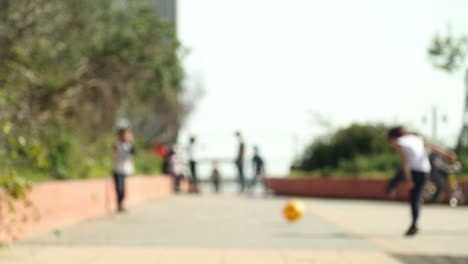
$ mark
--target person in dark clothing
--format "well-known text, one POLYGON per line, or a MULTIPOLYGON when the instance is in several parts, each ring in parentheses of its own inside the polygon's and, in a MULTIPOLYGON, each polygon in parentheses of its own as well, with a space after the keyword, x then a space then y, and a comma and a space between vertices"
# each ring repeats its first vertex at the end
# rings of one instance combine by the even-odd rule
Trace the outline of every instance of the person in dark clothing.
POLYGON ((118 138, 117 142, 113 145, 113 168, 112 172, 114 181, 117 198, 117 208, 119 212, 124 211, 123 203, 125 196, 125 178, 134 172, 134 167, 132 157, 135 155, 136 151, 135 147, 133 143, 133 136, 129 128, 123 128, 118 130, 118 138))
POLYGON ((444 167, 443 165, 447 164, 447 160, 440 156, 435 154, 431 154, 430 157, 431 165, 432 169, 431 170, 430 177, 431 181, 435 184, 436 190, 429 201, 429 202, 434 203, 440 202, 443 200, 445 192, 446 184, 449 173, 444 167))
POLYGON ((265 172, 265 165, 264 160, 261 156, 259 152, 259 149, 256 145, 254 148, 254 155, 252 159, 253 173, 254 173, 253 178, 249 186, 250 191, 253 192, 256 184, 260 180, 266 192, 267 189, 266 184, 264 180, 265 172))
POLYGON ((239 192, 244 192, 245 188, 245 181, 244 168, 245 148, 245 143, 241 134, 238 130, 235 134, 235 135, 238 141, 238 150, 237 155, 235 160, 235 164, 237 168, 238 172, 238 174, 239 192))
POLYGON ((398 126, 389 130, 388 135, 390 143, 399 156, 401 164, 401 170, 404 177, 407 188, 410 189, 410 200, 412 219, 411 225, 405 234, 407 236, 411 236, 418 233, 418 228, 417 223, 419 218, 421 206, 421 198, 423 189, 431 169, 430 162, 426 151, 426 147, 432 150, 432 152, 445 157, 451 162, 456 161, 456 155, 453 153, 445 150, 440 147, 433 144, 421 137, 408 133, 404 127, 398 126))
POLYGON ((403 173, 401 169, 399 169, 394 176, 389 181, 386 187, 386 191, 387 195, 390 199, 393 199, 395 197, 395 193, 397 188, 401 183, 405 181, 405 178, 403 173))
POLYGON ((187 148, 187 155, 189 163, 189 167, 191 176, 190 187, 190 192, 198 193, 199 191, 198 185, 199 185, 198 177, 197 173, 197 169, 196 148, 196 141, 195 137, 191 137, 187 148))
POLYGON ((221 175, 219 169, 218 163, 217 161, 213 161, 213 166, 211 178, 213 184, 214 190, 217 194, 218 193, 221 191, 220 185, 221 187, 221 175))

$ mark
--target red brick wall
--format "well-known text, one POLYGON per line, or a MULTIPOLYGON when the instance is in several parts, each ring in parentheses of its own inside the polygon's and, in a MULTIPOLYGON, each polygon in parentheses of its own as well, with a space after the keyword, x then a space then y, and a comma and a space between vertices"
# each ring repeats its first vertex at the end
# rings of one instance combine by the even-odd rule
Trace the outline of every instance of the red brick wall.
MULTIPOLYGON (((34 215, 34 210, 26 208, 19 203, 16 216, 18 221, 14 226, 13 234, 14 238, 19 238, 28 236, 63 226, 77 223, 89 219, 105 215, 115 211, 115 196, 114 187, 112 179, 89 180, 76 180, 47 182, 34 185, 32 190, 29 194, 29 198, 33 202, 39 213, 40 217, 39 221, 33 221, 34 215), (21 222, 25 215, 29 219, 26 223, 21 222)), ((164 176, 157 177, 152 176, 127 177, 127 189, 125 205, 130 206, 141 204, 147 201, 166 197, 170 195, 172 191, 172 182, 171 178, 164 176)), ((3 205, 3 217, 7 217, 5 204, 3 205)), ((187 184, 183 183, 183 189, 187 190, 187 184)), ((5 219, 0 219, 0 223, 5 219)))
MULTIPOLYGON (((382 200, 387 199, 385 191, 387 180, 373 180, 351 179, 316 178, 315 178, 270 178, 266 180, 269 187, 276 195, 301 196, 306 196, 328 198, 339 198, 362 199, 377 199, 382 200)), ((405 186, 400 185, 396 193, 396 200, 407 200, 409 191, 405 186)), ((465 194, 468 194, 468 182, 466 181, 460 183, 465 194)))

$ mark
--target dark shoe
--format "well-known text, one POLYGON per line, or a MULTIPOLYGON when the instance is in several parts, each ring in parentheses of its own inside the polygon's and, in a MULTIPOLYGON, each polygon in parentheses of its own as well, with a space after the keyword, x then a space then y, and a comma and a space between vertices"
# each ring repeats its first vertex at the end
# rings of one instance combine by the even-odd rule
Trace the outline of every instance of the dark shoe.
POLYGON ((127 211, 126 208, 122 207, 119 207, 117 211, 119 212, 117 213, 125 213, 127 211))
POLYGON ((419 230, 418 229, 416 226, 411 226, 405 234, 405 236, 413 236, 417 234, 419 230))

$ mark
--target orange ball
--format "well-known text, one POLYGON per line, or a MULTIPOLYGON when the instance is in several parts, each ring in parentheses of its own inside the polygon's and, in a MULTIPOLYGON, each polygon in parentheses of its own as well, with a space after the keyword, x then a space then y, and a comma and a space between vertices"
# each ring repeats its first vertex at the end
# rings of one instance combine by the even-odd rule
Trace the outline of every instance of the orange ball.
POLYGON ((283 214, 286 219, 290 222, 295 222, 302 218, 303 213, 304 215, 305 208, 304 204, 301 201, 293 199, 295 200, 290 200, 285 206, 283 210, 283 214))

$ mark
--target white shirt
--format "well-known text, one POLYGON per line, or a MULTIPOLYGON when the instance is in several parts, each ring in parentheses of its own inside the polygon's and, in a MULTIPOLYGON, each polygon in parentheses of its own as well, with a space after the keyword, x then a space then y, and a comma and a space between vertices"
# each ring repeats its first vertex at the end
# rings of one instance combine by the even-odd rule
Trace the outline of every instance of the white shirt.
POLYGON ((428 154, 426 150, 423 138, 415 135, 404 135, 397 139, 397 143, 402 149, 404 153, 409 166, 411 170, 416 171, 422 172, 429 173, 431 169, 430 160, 429 162, 428 154))
POLYGON ((134 171, 134 167, 133 163, 132 158, 133 155, 131 150, 134 146, 130 143, 122 142, 117 144, 116 148, 117 148, 114 154, 113 171, 115 172, 122 173, 126 175, 131 175, 134 171))
POLYGON ((195 143, 189 143, 189 145, 187 147, 187 155, 188 161, 197 161, 197 155, 198 157, 197 149, 197 145, 196 147, 195 143))

